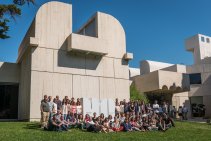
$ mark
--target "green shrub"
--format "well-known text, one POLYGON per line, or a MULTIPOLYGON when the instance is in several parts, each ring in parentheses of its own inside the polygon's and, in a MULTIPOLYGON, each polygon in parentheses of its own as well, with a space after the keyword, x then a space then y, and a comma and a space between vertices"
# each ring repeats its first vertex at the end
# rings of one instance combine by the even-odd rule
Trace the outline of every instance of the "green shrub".
POLYGON ((149 101, 144 93, 139 92, 136 88, 134 84, 131 84, 130 89, 130 99, 133 100, 137 100, 144 101, 146 103, 150 102, 149 101))

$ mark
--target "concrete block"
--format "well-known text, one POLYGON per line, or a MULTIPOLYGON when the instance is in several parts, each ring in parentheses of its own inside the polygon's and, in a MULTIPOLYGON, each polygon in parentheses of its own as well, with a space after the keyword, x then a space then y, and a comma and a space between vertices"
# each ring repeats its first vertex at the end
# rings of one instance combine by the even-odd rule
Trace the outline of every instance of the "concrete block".
POLYGON ((72 89, 72 75, 70 74, 64 74, 54 73, 53 76, 53 91, 52 95, 54 98, 57 94, 58 96, 59 94, 60 98, 65 98, 63 97, 68 96, 70 99, 73 95, 72 94, 73 87, 72 89))
POLYGON ((123 57, 126 52, 126 47, 125 32, 122 26, 117 19, 110 15, 98 12, 97 15, 98 23, 97 21, 98 32, 98 36, 101 40, 102 39, 106 40, 107 46, 107 48, 108 54, 105 56, 118 58, 123 58, 123 57))
POLYGON ((82 99, 81 97, 82 104, 83 114, 84 118, 86 114, 90 114, 88 115, 92 116, 92 102, 91 98, 87 98, 83 97, 82 99))
POLYGON ((31 69, 33 70, 44 71, 53 72, 53 60, 54 62, 53 58, 54 58, 53 54, 53 50, 51 49, 49 49, 37 47, 38 48, 32 48, 32 62, 31 66, 32 64, 31 69))
POLYGON ((79 98, 86 97, 87 95, 87 77, 85 76, 77 75, 73 75, 73 97, 75 98, 79 98))
POLYGON ((86 79, 85 84, 82 85, 86 85, 87 89, 86 93, 83 94, 86 94, 81 96, 91 97, 89 98, 95 98, 99 99, 100 87, 99 89, 100 85, 99 83, 100 81, 98 77, 96 77, 86 76, 86 79))
POLYGON ((102 99, 109 98, 114 99, 116 98, 115 89, 116 85, 115 84, 115 80, 112 78, 100 78, 100 99, 102 99))
POLYGON ((50 2, 46 3, 40 7, 36 15, 35 22, 35 37, 39 39, 39 46, 50 48, 59 49, 62 47, 66 39, 72 32, 72 5, 63 3, 61 2, 57 2, 53 1, 55 2, 50 2))
POLYGON ((108 117, 108 112, 107 99, 102 99, 99 101, 100 107, 100 113, 99 111, 100 114, 103 113, 105 117, 108 117))
POLYGON ((38 38, 30 37, 29 41, 29 45, 32 47, 37 47, 39 44, 39 39, 38 38))
POLYGON ((129 73, 128 62, 122 59, 114 59, 114 66, 115 78, 118 78, 129 79, 129 73))
POLYGON ((133 58, 133 53, 128 53, 128 52, 124 54, 124 59, 127 60, 132 60, 133 58))
POLYGON ((40 108, 41 100, 42 100, 44 95, 52 96, 53 92, 53 73, 43 72, 32 71, 31 74, 31 89, 30 94, 31 92, 30 99, 30 118, 37 119, 35 118, 40 118, 40 108))
POLYGON ((75 54, 70 54, 65 51, 60 50, 58 51, 59 50, 54 50, 54 72, 64 73, 77 74, 85 75, 85 56, 83 56, 75 54))
POLYGON ((95 111, 98 117, 100 114, 100 110, 99 99, 97 98, 92 98, 92 115, 95 111))
POLYGON ((116 88, 115 89, 115 95, 116 93, 115 98, 119 98, 117 99, 122 100, 124 99, 129 100, 130 98, 130 85, 129 80, 119 79, 115 79, 116 88))
POLYGON ((108 115, 112 115, 113 118, 115 115, 115 103, 113 99, 107 99, 108 111, 108 115))

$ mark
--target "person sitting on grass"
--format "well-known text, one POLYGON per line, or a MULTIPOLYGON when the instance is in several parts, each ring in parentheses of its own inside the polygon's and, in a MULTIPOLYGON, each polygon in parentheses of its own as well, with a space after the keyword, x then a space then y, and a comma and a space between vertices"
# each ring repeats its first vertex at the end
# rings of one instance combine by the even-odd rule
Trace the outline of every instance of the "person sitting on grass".
POLYGON ((61 115, 62 117, 61 111, 62 110, 58 109, 56 114, 54 114, 57 120, 60 120, 61 115))
POLYGON ((175 127, 175 124, 172 118, 166 114, 164 114, 163 117, 163 119, 165 123, 165 125, 167 129, 173 127, 171 126, 175 127))
POLYGON ((95 111, 93 114, 92 120, 94 123, 97 119, 97 116, 95 115, 97 115, 95 111))
POLYGON ((142 119, 143 123, 143 128, 146 130, 144 131, 148 131, 152 128, 150 128, 148 116, 144 116, 142 119))
POLYGON ((112 124, 112 130, 118 132, 123 130, 123 126, 120 126, 120 123, 118 119, 116 118, 118 117, 114 117, 114 120, 112 124))
POLYGON ((77 128, 81 129, 85 128, 84 127, 83 121, 84 123, 83 119, 83 115, 81 113, 79 116, 78 114, 77 123, 77 128))
POLYGON ((123 130, 126 132, 132 131, 132 127, 128 119, 126 118, 123 124, 123 130))
POLYGON ((64 121, 64 117, 63 114, 60 118, 61 129, 65 131, 67 131, 70 125, 70 123, 68 123, 65 119, 64 121))
POLYGON ((103 113, 101 113, 100 116, 100 124, 103 125, 105 118, 103 113))
POLYGON ((107 132, 113 132, 112 127, 111 129, 110 123, 108 119, 109 118, 105 118, 104 122, 103 123, 103 129, 107 132))
POLYGON ((95 123, 94 126, 94 130, 93 128, 94 132, 99 132, 108 133, 103 129, 103 125, 100 124, 100 117, 97 117, 94 123, 95 123))
POLYGON ((52 115, 54 116, 49 120, 48 127, 49 128, 45 128, 45 130, 52 131, 67 131, 67 129, 63 123, 62 121, 61 123, 61 118, 59 121, 56 117, 56 115, 52 115))
POLYGON ((121 125, 122 124, 123 124, 125 120, 125 118, 126 118, 124 113, 121 113, 121 115, 119 119, 121 125))
POLYGON ((73 113, 69 112, 68 111, 67 122, 69 123, 69 127, 72 128, 77 126, 77 121, 73 113))
POLYGON ((157 124, 156 124, 158 128, 158 130, 162 131, 166 131, 166 126, 164 120, 163 122, 163 117, 161 115, 157 121, 157 124))
POLYGON ((151 132, 152 131, 157 131, 158 129, 158 127, 156 125, 157 121, 155 117, 156 116, 154 116, 150 118, 150 122, 149 123, 151 132))
POLYGON ((140 129, 141 127, 136 123, 138 122, 136 122, 134 117, 133 116, 130 120, 130 123, 132 127, 132 130, 137 131, 142 131, 140 129))
POLYGON ((112 125, 113 119, 112 115, 110 115, 108 116, 108 120, 110 127, 112 125))
POLYGON ((85 124, 84 128, 87 129, 88 129, 88 128, 92 123, 93 125, 93 122, 89 114, 86 114, 84 120, 84 126, 85 124))
POLYGON ((143 127, 143 123, 141 118, 138 116, 137 116, 135 120, 137 125, 140 127, 139 129, 144 132, 145 130, 143 127))

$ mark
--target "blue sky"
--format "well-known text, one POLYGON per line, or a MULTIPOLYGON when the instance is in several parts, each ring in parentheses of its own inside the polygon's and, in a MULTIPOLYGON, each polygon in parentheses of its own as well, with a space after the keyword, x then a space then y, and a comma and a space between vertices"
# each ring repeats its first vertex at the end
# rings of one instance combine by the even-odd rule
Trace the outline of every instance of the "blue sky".
MULTIPOLYGON (((191 53, 186 51, 184 47, 184 39, 196 34, 199 33, 211 36, 211 0, 60 0, 68 3, 72 1, 73 7, 73 31, 75 31, 88 20, 88 18, 98 11, 104 12, 112 15, 119 20, 125 29, 127 41, 127 51, 134 53, 134 58, 130 63, 130 67, 139 67, 139 62, 142 60, 152 60, 172 63, 185 64, 192 64, 193 62, 191 53)), ((11 62, 15 62, 17 57, 17 51, 20 44, 34 17, 36 12, 41 5, 50 0, 36 0, 36 5, 26 5, 22 7, 22 15, 16 18, 16 21, 12 21, 9 25, 11 26, 8 34, 12 37, 5 40, 0 40, 0 61, 11 62)), ((13 0, 1 1, 0 4, 6 4, 13 0)))

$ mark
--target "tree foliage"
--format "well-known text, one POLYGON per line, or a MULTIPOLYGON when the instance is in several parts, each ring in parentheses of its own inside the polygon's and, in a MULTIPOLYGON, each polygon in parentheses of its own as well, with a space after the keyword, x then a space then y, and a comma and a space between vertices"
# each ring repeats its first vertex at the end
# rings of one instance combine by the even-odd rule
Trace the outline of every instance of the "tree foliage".
POLYGON ((11 19, 15 20, 15 16, 21 15, 21 11, 20 6, 24 5, 25 3, 29 4, 30 3, 34 4, 35 1, 33 0, 14 0, 10 3, 12 4, 7 5, 1 4, 0 7, 0 39, 4 39, 9 38, 9 34, 8 36, 7 33, 9 30, 9 28, 8 23, 9 23, 11 19))
POLYGON ((144 103, 148 103, 148 100, 145 94, 144 93, 140 93, 137 89, 134 84, 131 84, 130 89, 130 99, 133 100, 140 100, 146 102, 144 103))

